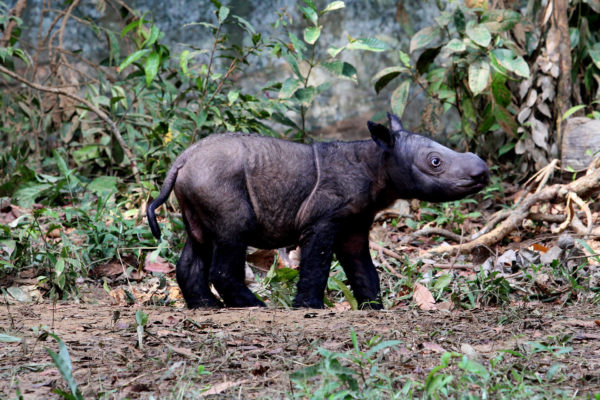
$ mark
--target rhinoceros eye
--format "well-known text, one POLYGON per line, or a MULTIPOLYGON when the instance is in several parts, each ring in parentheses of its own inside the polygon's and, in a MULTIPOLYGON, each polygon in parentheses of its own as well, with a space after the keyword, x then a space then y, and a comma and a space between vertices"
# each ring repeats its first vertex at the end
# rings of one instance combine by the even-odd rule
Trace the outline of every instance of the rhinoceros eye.
POLYGON ((441 164, 441 159, 437 157, 432 157, 430 160, 431 166, 435 168, 438 168, 441 164))

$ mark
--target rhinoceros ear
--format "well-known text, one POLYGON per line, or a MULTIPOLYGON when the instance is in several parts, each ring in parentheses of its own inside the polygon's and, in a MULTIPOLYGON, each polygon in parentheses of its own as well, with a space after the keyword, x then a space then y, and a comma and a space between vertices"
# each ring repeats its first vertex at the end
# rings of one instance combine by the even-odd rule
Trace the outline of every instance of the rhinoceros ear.
POLYGON ((400 119, 400 118, 393 114, 388 112, 387 114, 390 126, 391 131, 394 132, 399 132, 404 130, 402 123, 400 119))
POLYGON ((377 145, 385 150, 390 150, 394 147, 395 141, 395 136, 388 128, 383 125, 368 121, 367 125, 373 139, 377 145))

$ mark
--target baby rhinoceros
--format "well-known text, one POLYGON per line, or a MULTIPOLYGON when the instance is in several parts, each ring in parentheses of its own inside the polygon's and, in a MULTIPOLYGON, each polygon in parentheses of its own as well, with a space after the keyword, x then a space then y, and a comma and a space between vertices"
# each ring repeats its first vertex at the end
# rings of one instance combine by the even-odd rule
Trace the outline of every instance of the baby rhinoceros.
POLYGON ((428 138, 404 130, 400 118, 388 113, 390 128, 368 121, 372 140, 348 142, 319 142, 307 145, 257 135, 230 133, 209 136, 191 146, 178 157, 169 171, 159 195, 147 208, 148 223, 155 237, 160 238, 160 229, 156 220, 155 209, 164 203, 173 189, 178 200, 187 233, 187 241, 176 267, 176 277, 188 307, 219 307, 221 303, 210 290, 209 283, 213 285, 227 307, 265 306, 245 285, 245 259, 247 246, 272 249, 299 245, 301 257, 295 307, 324 308, 323 299, 333 255, 337 256, 346 274, 357 301, 364 308, 381 309, 380 282, 369 252, 369 231, 376 213, 392 204, 397 198, 414 198, 435 202, 455 200, 481 190, 489 182, 489 171, 485 162, 474 154, 455 152, 428 138))

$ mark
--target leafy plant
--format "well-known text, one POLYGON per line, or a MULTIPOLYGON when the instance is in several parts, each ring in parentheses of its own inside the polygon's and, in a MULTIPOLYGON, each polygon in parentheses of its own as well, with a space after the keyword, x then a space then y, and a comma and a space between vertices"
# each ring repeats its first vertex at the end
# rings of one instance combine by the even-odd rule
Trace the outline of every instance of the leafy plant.
MULTIPOLYGON (((529 77, 529 67, 507 34, 521 19, 520 13, 506 9, 490 10, 480 7, 470 8, 459 3, 449 2, 435 19, 435 23, 418 31, 411 39, 409 51, 416 63, 405 52, 399 51, 400 65, 385 68, 373 77, 374 88, 378 93, 392 81, 399 77, 401 81, 391 95, 391 107, 398 116, 403 114, 413 86, 418 85, 435 104, 441 106, 437 113, 457 112, 461 121, 461 130, 467 143, 477 143, 487 133, 501 128, 510 138, 516 133, 517 127, 515 116, 517 110, 511 98, 509 82, 529 77)), ((434 115, 434 105, 425 110, 425 120, 439 119, 442 115, 434 115)), ((501 155, 514 148, 514 142, 495 150, 501 155)), ((431 132, 436 129, 424 127, 431 132)))
POLYGON ((48 348, 46 350, 52 359, 53 362, 56 366, 61 375, 69 387, 70 393, 61 390, 56 388, 52 391, 67 400, 83 400, 83 396, 73 376, 73 368, 67 347, 60 337, 51 333, 49 335, 53 337, 58 342, 59 348, 59 354, 48 348))
POLYGON ((318 363, 294 372, 290 376, 290 380, 297 386, 292 395, 297 398, 334 398, 338 399, 355 398, 361 399, 380 398, 404 398, 411 395, 413 390, 411 385, 406 385, 400 392, 394 389, 394 379, 384 373, 380 373, 378 364, 385 350, 402 343, 396 340, 382 341, 377 337, 372 338, 367 344, 368 349, 365 351, 361 350, 356 333, 353 329, 351 333, 352 349, 344 353, 332 352, 323 348, 318 348, 317 352, 321 358, 318 363))
POLYGON ((346 79, 354 82, 358 82, 357 69, 349 63, 339 59, 342 52, 346 50, 361 50, 375 52, 380 52, 386 49, 386 44, 375 38, 353 38, 348 35, 348 43, 341 47, 330 47, 327 51, 329 57, 325 59, 318 59, 318 53, 319 38, 324 27, 322 17, 328 13, 345 7, 344 1, 333 1, 320 11, 312 0, 303 0, 305 5, 300 7, 303 17, 308 21, 308 25, 303 32, 303 41, 292 32, 288 32, 289 43, 282 42, 274 45, 273 53, 285 60, 295 75, 284 81, 279 92, 279 99, 287 100, 299 117, 299 122, 295 122, 281 113, 273 114, 274 119, 290 128, 288 132, 295 134, 295 138, 300 141, 305 141, 307 133, 306 118, 309 110, 317 96, 329 89, 333 85, 329 81, 317 86, 311 84, 311 74, 315 68, 321 68, 332 74, 337 78, 346 79))

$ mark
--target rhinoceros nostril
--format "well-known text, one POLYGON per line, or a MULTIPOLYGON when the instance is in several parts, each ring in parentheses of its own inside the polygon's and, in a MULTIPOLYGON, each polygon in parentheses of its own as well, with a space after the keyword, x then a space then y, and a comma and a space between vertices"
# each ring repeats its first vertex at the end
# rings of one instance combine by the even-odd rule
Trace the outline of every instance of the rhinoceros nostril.
POLYGON ((470 172, 471 178, 476 181, 481 183, 486 184, 489 182, 489 170, 486 164, 482 161, 480 161, 477 165, 473 167, 470 172))

